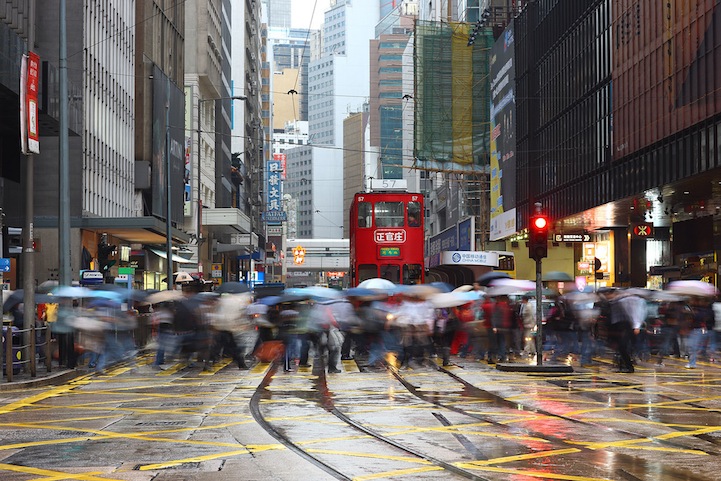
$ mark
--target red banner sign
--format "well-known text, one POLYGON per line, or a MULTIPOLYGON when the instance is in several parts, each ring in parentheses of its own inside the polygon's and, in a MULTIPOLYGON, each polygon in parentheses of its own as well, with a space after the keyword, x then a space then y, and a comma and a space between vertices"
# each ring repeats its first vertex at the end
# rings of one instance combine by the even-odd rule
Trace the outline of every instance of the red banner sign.
POLYGON ((653 225, 644 223, 645 224, 638 224, 633 227, 633 233, 635 237, 652 238, 653 236, 653 225))
POLYGON ((32 153, 39 154, 39 132, 38 128, 39 118, 38 100, 39 78, 40 60, 38 55, 30 51, 27 56, 23 56, 21 79, 21 130, 22 142, 21 142, 23 153, 27 154, 32 153))

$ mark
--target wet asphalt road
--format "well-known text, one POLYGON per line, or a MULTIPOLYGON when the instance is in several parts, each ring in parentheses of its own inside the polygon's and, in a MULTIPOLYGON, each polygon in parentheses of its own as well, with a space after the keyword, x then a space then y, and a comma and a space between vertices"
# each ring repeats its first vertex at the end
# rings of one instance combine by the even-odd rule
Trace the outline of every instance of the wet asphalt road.
POLYGON ((141 356, 135 365, 120 365, 102 375, 83 374, 61 385, 0 391, 0 480, 52 480, 275 480, 378 479, 409 480, 454 479, 503 480, 612 480, 695 481, 719 479, 719 455, 721 451, 721 365, 700 362, 697 370, 685 370, 683 360, 667 360, 665 368, 641 363, 634 374, 615 373, 610 362, 599 358, 597 366, 561 376, 502 372, 485 363, 459 359, 446 370, 433 364, 412 369, 360 371, 355 361, 344 361, 343 374, 324 374, 320 364, 287 372, 265 363, 245 372, 227 361, 216 364, 210 372, 178 364, 162 372, 151 369, 149 356, 141 356))

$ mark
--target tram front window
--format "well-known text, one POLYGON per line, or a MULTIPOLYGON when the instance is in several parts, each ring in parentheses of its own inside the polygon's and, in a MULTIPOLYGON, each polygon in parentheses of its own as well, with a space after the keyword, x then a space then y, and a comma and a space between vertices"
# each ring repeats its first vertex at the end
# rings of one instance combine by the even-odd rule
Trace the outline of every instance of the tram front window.
POLYGON ((404 266, 403 273, 403 284, 408 285, 412 285, 420 283, 423 266, 419 264, 409 264, 404 266))
POLYGON ((381 272, 380 277, 388 280, 396 284, 400 284, 400 266, 396 265, 381 265, 381 272))
POLYGON ((377 202, 375 205, 375 222, 377 227, 389 228, 390 227, 403 227, 404 223, 404 206, 403 202, 377 202))
POLYGON ((358 266, 358 281, 359 283, 365 280, 379 277, 378 276, 378 266, 374 264, 363 264, 358 266))

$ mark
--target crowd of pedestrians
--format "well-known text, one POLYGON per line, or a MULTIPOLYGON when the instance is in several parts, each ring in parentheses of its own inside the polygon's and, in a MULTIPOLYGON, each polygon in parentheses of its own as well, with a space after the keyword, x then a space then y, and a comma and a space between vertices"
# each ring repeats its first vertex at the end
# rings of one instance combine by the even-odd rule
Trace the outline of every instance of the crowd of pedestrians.
POLYGON ((415 368, 434 361, 447 366, 459 358, 493 364, 501 362, 535 362, 541 345, 543 361, 569 363, 582 367, 593 366, 595 355, 613 352, 620 372, 633 372, 638 362, 654 362, 659 368, 670 355, 687 360, 686 368, 695 368, 700 357, 714 363, 717 356, 718 338, 721 327, 721 305, 711 296, 654 296, 642 289, 603 289, 598 292, 547 292, 542 301, 542 339, 538 342, 538 309, 533 292, 517 295, 476 286, 457 298, 422 285, 391 291, 354 289, 326 296, 310 290, 307 295, 301 290, 255 299, 252 293, 220 294, 211 292, 177 294, 152 303, 138 303, 146 314, 110 299, 93 299, 86 303, 65 299, 47 312, 58 349, 58 362, 71 368, 80 362, 100 372, 116 361, 133 362, 139 347, 155 347, 153 367, 163 370, 170 363, 179 362, 209 368, 222 358, 232 359, 239 369, 248 369, 254 362, 280 359, 286 371, 310 366, 314 357, 322 357, 329 373, 342 373, 342 361, 354 359, 363 367, 371 369, 391 364, 399 368, 415 368), (141 314, 151 321, 151 345, 138 346, 135 334, 141 314))

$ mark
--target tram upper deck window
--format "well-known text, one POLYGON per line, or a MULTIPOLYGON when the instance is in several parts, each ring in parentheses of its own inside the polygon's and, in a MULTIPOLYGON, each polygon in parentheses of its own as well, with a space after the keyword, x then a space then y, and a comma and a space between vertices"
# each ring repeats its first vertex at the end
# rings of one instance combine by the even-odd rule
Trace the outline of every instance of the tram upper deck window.
POLYGON ((376 227, 403 227, 404 223, 404 206, 403 202, 377 202, 375 205, 375 221, 376 227))
POLYGON ((419 227, 421 224, 421 210, 419 202, 408 202, 407 206, 408 214, 408 227, 419 227))
POLYGON ((358 216, 357 223, 358 227, 362 228, 367 227, 372 227, 372 204, 369 202, 360 202, 358 205, 358 216))

